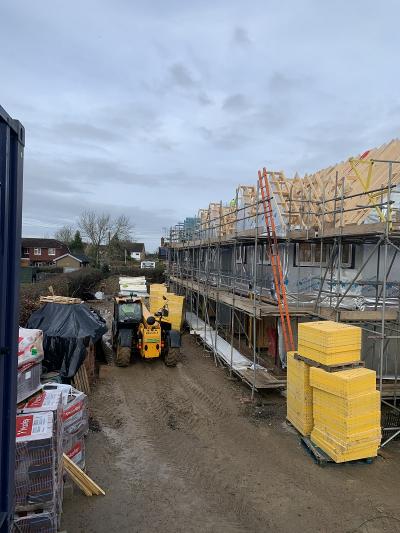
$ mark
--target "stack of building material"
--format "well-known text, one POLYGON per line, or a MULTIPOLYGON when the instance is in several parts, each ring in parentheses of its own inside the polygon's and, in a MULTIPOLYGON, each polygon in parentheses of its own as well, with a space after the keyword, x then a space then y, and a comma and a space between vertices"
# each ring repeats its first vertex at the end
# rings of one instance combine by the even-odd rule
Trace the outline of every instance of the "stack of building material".
POLYGON ((166 300, 168 311, 168 315, 167 320, 171 323, 172 329, 179 331, 181 330, 183 322, 183 318, 184 296, 177 295, 172 293, 167 293, 166 296, 167 300, 166 300))
POLYGON ((163 307, 166 301, 162 298, 167 294, 167 287, 163 284, 151 284, 150 287, 150 298, 149 296, 150 312, 153 314, 163 307))
POLYGON ((361 342, 361 328, 345 324, 328 321, 319 321, 315 322, 300 323, 298 327, 298 353, 303 356, 317 362, 327 365, 343 364, 358 361, 360 360, 361 342))
POLYGON ((313 392, 310 383, 310 366, 294 357, 295 352, 287 352, 287 418, 296 428, 301 434, 306 436, 310 435, 313 425, 313 392))
POLYGON ((84 437, 88 434, 89 425, 88 398, 84 393, 68 385, 60 384, 50 384, 45 386, 45 392, 54 389, 58 391, 62 394, 62 413, 63 427, 62 450, 67 456, 81 468, 85 468, 85 442, 84 437))
POLYGON ((361 329, 357 327, 328 321, 299 323, 298 332, 298 353, 288 353, 288 420, 304 435, 311 435, 311 441, 318 446, 336 462, 340 462, 376 456, 381 437, 380 426, 380 398, 376 388, 376 375, 374 371, 360 367, 361 345, 361 329))
POLYGON ((180 296, 170 292, 167 292, 167 288, 162 284, 150 284, 150 312, 154 314, 165 306, 168 310, 168 317, 165 318, 171 323, 172 329, 181 330, 183 319, 184 296, 180 296))
POLYGON ((380 399, 379 394, 376 390, 376 375, 375 371, 363 368, 356 368, 334 372, 328 372, 319 368, 310 368, 310 383, 313 388, 313 397, 314 427, 311 434, 312 441, 328 454, 336 462, 342 462, 376 456, 381 437, 380 422, 380 399))
MULTIPOLYGON (((57 390, 52 390, 48 391, 42 391, 18 406, 17 414, 22 415, 42 414, 46 415, 51 412, 53 420, 53 436, 55 464, 55 477, 56 491, 55 498, 54 511, 59 523, 61 518, 63 494, 63 465, 62 456, 63 450, 62 446, 63 440, 62 393, 57 390)), ((23 507, 19 510, 25 510, 23 507)))
POLYGON ((40 412, 36 413, 18 415, 16 419, 16 466, 15 477, 17 518, 25 517, 24 525, 26 531, 30 531, 29 526, 39 519, 51 516, 51 522, 57 526, 49 531, 57 532, 57 528, 59 508, 57 503, 58 493, 58 485, 57 468, 61 460, 58 456, 53 417, 52 412, 40 412))
POLYGON ((122 295, 127 295, 134 294, 138 296, 148 296, 145 276, 132 277, 120 276, 119 279, 119 293, 122 295))

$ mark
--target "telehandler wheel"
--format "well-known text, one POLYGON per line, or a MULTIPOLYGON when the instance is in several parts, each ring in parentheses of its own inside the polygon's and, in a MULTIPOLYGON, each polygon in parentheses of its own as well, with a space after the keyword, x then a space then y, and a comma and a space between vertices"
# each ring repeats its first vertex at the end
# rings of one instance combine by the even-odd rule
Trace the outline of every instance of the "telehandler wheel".
POLYGON ((129 366, 131 354, 131 349, 128 347, 123 347, 118 344, 117 346, 115 362, 116 366, 124 367, 129 366))
POLYGON ((179 357, 179 348, 171 348, 171 346, 165 356, 164 361, 165 365, 169 367, 175 367, 178 361, 179 357))

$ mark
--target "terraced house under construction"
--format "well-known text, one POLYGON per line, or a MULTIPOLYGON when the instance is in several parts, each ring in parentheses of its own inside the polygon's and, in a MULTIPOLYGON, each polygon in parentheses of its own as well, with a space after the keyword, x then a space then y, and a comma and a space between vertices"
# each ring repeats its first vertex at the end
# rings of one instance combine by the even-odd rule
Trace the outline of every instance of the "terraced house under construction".
POLYGON ((237 187, 234 199, 227 204, 211 203, 208 208, 199 210, 198 214, 171 228, 168 241, 168 280, 176 292, 187 296, 187 318, 193 330, 203 330, 216 359, 222 360, 254 389, 282 386, 282 377, 265 370, 272 360, 277 368, 285 369, 287 351, 296 346, 297 322, 313 319, 328 319, 360 325, 363 330, 362 351, 366 366, 377 371, 382 397, 396 402, 400 329, 399 319, 400 241, 400 140, 394 141, 311 175, 297 176, 290 179, 282 173, 263 168, 255 178, 255 184, 237 187))

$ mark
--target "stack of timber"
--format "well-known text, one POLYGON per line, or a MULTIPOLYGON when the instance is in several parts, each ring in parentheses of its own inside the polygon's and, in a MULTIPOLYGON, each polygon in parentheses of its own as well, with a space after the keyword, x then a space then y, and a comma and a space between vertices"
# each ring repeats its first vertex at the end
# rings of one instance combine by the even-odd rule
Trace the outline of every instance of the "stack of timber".
POLYGON ((84 303, 82 302, 84 301, 79 298, 68 297, 62 296, 52 295, 48 295, 50 296, 40 296, 40 302, 43 303, 48 303, 71 304, 79 304, 84 303))
POLYGON ((380 417, 380 396, 376 389, 376 372, 363 368, 361 360, 361 329, 353 326, 326 321, 299 324, 298 333, 298 352, 288 352, 287 418, 303 436, 311 435, 310 448, 317 446, 334 461, 338 463, 354 460, 376 457, 381 438, 380 417))
POLYGON ((104 490, 100 487, 86 474, 65 454, 63 454, 64 468, 67 473, 77 486, 83 491, 86 496, 99 495, 105 495, 104 490))

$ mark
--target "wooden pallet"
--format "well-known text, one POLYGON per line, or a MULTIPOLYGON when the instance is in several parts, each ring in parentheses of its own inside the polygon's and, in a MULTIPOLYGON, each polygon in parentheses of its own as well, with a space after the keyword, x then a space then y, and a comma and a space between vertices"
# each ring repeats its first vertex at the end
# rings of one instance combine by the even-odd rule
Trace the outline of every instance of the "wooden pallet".
POLYGON ((353 368, 357 368, 364 367, 365 365, 364 361, 356 361, 345 363, 329 365, 326 365, 303 356, 295 352, 294 358, 305 363, 310 366, 320 368, 328 372, 333 372, 352 369, 353 368))
POLYGON ((40 296, 40 302, 43 303, 50 303, 69 304, 80 304, 84 302, 80 298, 76 298, 60 296, 51 295, 49 296, 40 296))
POLYGON ((75 375, 73 379, 73 385, 74 387, 87 395, 90 395, 91 390, 87 374, 86 367, 82 364, 75 375))
POLYGON ((350 461, 346 461, 341 463, 337 463, 328 455, 323 450, 313 443, 309 437, 301 436, 301 443, 307 452, 319 466, 323 467, 328 464, 339 465, 345 465, 357 463, 371 464, 375 458, 372 457, 350 461))

